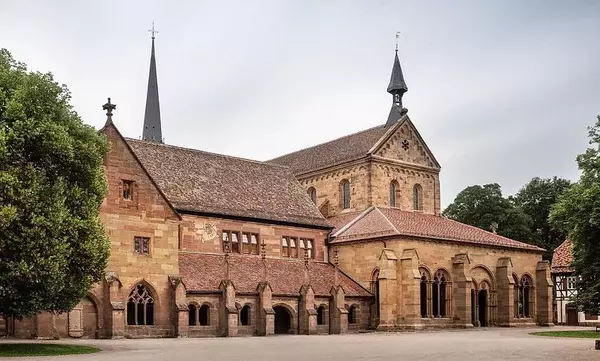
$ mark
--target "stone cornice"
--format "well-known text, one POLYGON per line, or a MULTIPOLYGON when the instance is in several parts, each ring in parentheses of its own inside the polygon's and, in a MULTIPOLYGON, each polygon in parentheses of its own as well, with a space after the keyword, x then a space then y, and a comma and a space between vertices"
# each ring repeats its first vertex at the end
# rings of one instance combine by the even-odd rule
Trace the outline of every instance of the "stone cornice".
POLYGON ((423 171, 435 174, 439 174, 441 169, 442 168, 429 167, 414 163, 397 160, 374 155, 371 156, 373 162, 380 163, 391 165, 399 166, 410 169, 419 171, 423 171))

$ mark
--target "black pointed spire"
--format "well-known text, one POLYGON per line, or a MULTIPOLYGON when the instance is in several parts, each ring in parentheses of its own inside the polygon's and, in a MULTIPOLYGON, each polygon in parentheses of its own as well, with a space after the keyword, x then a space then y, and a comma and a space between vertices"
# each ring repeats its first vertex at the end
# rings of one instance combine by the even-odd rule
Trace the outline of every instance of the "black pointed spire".
MULTIPOLYGON (((390 82, 387 89, 388 93, 392 94, 393 98, 393 103, 386 123, 386 127, 395 124, 408 110, 402 106, 402 98, 404 93, 408 91, 408 88, 405 82, 398 55, 398 43, 396 43, 395 57, 390 82)), ((398 32, 396 37, 398 40, 398 32)))
POLYGON ((156 31, 153 24, 152 29, 148 31, 152 32, 152 41, 150 65, 147 94, 144 122, 144 126, 142 139, 146 141, 152 141, 161 143, 163 142, 162 138, 160 110, 157 79, 157 75, 155 55, 155 47, 154 43, 156 31))

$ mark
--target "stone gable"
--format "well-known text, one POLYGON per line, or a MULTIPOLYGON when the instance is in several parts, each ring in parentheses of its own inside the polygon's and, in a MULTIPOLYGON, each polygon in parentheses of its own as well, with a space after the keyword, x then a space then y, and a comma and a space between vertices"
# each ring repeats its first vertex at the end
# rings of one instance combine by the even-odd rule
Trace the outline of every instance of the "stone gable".
POLYGON ((376 147, 374 155, 383 158, 396 160, 428 168, 439 169, 439 165, 436 160, 419 134, 416 128, 411 121, 407 117, 396 130, 385 139, 383 143, 376 147))

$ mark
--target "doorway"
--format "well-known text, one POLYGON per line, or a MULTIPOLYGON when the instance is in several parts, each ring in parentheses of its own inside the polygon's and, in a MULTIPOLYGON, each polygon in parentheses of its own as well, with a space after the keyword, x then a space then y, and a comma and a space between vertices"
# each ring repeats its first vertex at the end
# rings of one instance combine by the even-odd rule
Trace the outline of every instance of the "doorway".
POLYGON ((478 292, 478 309, 479 323, 480 327, 486 327, 487 325, 487 307, 488 291, 485 289, 483 289, 478 292))
POLYGON ((566 310, 566 322, 568 326, 577 326, 579 325, 578 318, 578 312, 577 308, 574 304, 570 303, 565 306, 566 310))
POLYGON ((275 334, 289 334, 294 332, 291 330, 292 324, 291 315, 285 307, 281 306, 274 306, 273 309, 275 313, 275 334))

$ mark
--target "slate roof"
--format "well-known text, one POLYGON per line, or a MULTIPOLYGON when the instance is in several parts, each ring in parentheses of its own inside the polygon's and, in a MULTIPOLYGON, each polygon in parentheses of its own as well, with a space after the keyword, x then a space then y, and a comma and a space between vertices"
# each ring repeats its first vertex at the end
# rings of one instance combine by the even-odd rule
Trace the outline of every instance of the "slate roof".
MULTIPOLYGON (((371 207, 346 225, 340 228, 333 234, 334 238, 333 244, 355 240, 391 236, 412 236, 461 243, 509 248, 540 252, 545 250, 536 246, 516 241, 484 230, 442 217, 418 212, 406 211, 394 208, 371 207)), ((336 220, 330 219, 331 224, 338 224, 336 220)))
MULTIPOLYGON (((220 283, 225 277, 226 268, 224 255, 211 254, 179 253, 179 269, 184 283, 188 291, 218 291, 220 283)), ((304 261, 299 259, 275 259, 267 258, 265 261, 267 270, 266 279, 270 284, 274 294, 287 295, 298 295, 301 288, 305 281, 305 268, 304 261)), ((262 280, 263 268, 263 261, 261 257, 231 254, 229 258, 230 267, 229 276, 236 288, 236 292, 247 293, 255 292, 258 285, 262 280)), ((320 262, 311 262, 309 268, 309 282, 317 296, 330 296, 330 289, 334 286, 335 272, 334 266, 328 263, 320 262)), ((373 295, 346 275, 340 271, 338 280, 344 289, 346 296, 361 296, 369 297, 373 295)))
POLYGON ((305 191, 288 168, 276 165, 191 149, 132 139, 125 139, 128 145, 175 209, 181 212, 196 212, 227 216, 232 216, 326 228, 332 228, 314 205, 305 191))
POLYGON ((324 143, 297 151, 268 161, 268 163, 273 163, 283 165, 291 168, 296 175, 301 174, 331 166, 333 166, 357 159, 367 155, 369 151, 377 142, 390 128, 384 125, 380 125, 375 127, 352 134, 324 143))
POLYGON ((572 248, 572 242, 568 239, 555 249, 553 254, 551 266, 551 273, 571 273, 575 270, 570 266, 573 261, 572 248))

